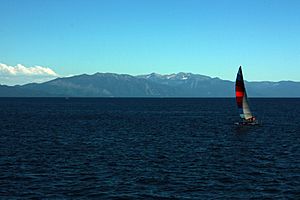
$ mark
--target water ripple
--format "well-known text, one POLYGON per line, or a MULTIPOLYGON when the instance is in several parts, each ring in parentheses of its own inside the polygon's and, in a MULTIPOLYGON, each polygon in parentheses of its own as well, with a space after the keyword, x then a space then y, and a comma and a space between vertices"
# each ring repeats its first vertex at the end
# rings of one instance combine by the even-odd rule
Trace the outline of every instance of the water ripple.
POLYGON ((251 102, 256 106, 257 115, 262 117, 264 112, 273 117, 263 118, 264 124, 260 127, 234 128, 233 123, 237 117, 234 99, 68 99, 8 99, 2 98, 0 102, 1 119, 0 128, 0 199, 161 199, 226 199, 231 198, 242 199, 257 198, 300 199, 300 161, 299 138, 300 126, 297 121, 300 117, 300 99, 255 99, 251 102))

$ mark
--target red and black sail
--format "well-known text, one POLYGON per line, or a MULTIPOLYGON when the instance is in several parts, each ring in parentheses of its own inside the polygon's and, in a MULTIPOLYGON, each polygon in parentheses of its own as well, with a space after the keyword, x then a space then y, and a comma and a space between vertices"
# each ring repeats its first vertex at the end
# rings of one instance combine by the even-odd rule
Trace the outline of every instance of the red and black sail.
POLYGON ((240 67, 237 75, 235 88, 236 94, 236 100, 238 108, 240 113, 240 117, 247 120, 253 117, 249 107, 248 102, 246 91, 244 83, 242 70, 240 65, 240 67))
POLYGON ((243 99, 246 94, 244 82, 243 77, 241 66, 240 65, 236 79, 235 91, 236 93, 236 99, 237 105, 239 109, 242 109, 243 105, 243 99))

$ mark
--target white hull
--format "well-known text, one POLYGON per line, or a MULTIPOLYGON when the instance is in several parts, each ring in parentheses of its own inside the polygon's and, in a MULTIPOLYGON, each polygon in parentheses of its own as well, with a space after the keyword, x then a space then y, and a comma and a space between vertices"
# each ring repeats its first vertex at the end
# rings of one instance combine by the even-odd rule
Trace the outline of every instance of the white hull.
POLYGON ((252 126, 259 125, 259 122, 257 121, 250 122, 244 121, 240 122, 236 122, 235 125, 240 126, 252 126))

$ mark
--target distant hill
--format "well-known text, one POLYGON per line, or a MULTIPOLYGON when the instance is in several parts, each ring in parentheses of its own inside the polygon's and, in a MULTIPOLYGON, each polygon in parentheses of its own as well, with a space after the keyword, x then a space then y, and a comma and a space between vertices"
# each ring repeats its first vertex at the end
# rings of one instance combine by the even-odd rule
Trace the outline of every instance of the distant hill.
MULTIPOLYGON (((91 75, 85 74, 71 77, 59 78, 43 83, 33 83, 20 86, 8 86, 0 85, 0 97, 234 97, 234 82, 197 74, 179 72, 181 73, 164 75, 154 73, 143 75, 133 76, 125 74, 103 73, 98 73, 91 75)), ((285 81, 275 82, 266 82, 246 82, 248 96, 253 97, 300 97, 300 82, 285 81)))

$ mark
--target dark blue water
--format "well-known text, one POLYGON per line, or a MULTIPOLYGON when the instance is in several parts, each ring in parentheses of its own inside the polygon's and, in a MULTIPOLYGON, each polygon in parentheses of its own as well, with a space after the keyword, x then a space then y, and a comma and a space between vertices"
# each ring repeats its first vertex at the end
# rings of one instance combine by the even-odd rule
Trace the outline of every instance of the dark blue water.
POLYGON ((262 198, 300 199, 300 99, 251 99, 252 110, 262 122, 262 126, 237 128, 232 124, 239 119, 234 99, 74 99, 38 98, 34 99, 2 98, 0 102, 0 199, 34 198, 40 199, 198 199, 233 198, 237 199, 262 198))

